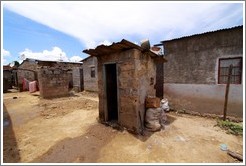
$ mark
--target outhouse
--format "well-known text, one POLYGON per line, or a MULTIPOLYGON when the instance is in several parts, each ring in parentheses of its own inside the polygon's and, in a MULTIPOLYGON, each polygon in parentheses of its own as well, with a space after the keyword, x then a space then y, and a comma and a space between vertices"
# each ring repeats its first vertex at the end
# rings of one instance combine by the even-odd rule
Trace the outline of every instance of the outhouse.
POLYGON ((135 133, 140 133, 143 128, 145 112, 145 98, 148 96, 155 96, 156 94, 155 86, 156 82, 156 62, 161 62, 162 63, 166 61, 163 57, 156 54, 150 50, 123 39, 122 41, 108 46, 102 45, 98 46, 94 49, 83 50, 83 52, 93 56, 97 57, 98 66, 98 81, 99 103, 99 118, 101 122, 115 122, 129 130, 135 133))

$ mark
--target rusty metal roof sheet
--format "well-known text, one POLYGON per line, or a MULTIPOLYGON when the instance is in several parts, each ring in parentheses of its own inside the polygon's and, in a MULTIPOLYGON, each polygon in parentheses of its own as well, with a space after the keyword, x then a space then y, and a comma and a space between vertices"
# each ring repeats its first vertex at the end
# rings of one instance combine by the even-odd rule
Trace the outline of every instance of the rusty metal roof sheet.
MULTIPOLYGON (((126 50, 131 49, 137 49, 148 54, 149 55, 154 58, 154 57, 158 57, 160 56, 156 54, 149 50, 145 50, 141 47, 135 44, 124 39, 121 41, 116 43, 112 43, 112 44, 108 46, 102 45, 97 46, 95 49, 91 49, 83 50, 83 52, 88 54, 92 56, 97 56, 110 54, 126 50)), ((163 61, 166 62, 166 59, 163 58, 163 61)))
POLYGON ((83 52, 91 55, 94 56, 109 54, 110 54, 124 50, 130 49, 134 48, 139 50, 142 51, 144 50, 139 46, 124 39, 121 41, 116 43, 112 43, 112 44, 108 46, 103 45, 103 44, 98 46, 94 49, 91 49, 83 50, 83 52))
MULTIPOLYGON (((88 54, 92 56, 96 56, 112 54, 118 52, 135 48, 136 49, 141 50, 139 51, 144 52, 151 56, 151 57, 156 59, 157 57, 160 60, 160 56, 149 50, 145 50, 141 47, 140 46, 128 41, 124 39, 120 40, 122 41, 116 43, 112 43, 112 44, 108 46, 103 45, 103 44, 98 46, 94 49, 91 49, 83 50, 83 52, 88 54)), ((161 57, 162 59, 161 61, 163 62, 167 62, 167 60, 163 57, 161 57)))
POLYGON ((157 44, 154 46, 158 46, 162 45, 163 44, 162 43, 167 42, 178 40, 184 39, 197 36, 208 34, 217 32, 230 30, 234 29, 238 29, 243 28, 243 25, 239 25, 241 26, 237 26, 229 28, 220 29, 218 30, 205 32, 203 33, 190 35, 181 37, 168 40, 161 41, 161 43, 161 44, 157 44))

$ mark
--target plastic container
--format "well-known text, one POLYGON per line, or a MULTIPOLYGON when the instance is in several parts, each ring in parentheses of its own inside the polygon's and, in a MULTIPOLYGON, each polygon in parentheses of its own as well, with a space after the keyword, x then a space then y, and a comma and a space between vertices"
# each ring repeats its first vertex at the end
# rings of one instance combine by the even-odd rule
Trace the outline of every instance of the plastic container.
POLYGON ((225 144, 220 144, 220 149, 224 151, 228 150, 227 145, 225 144))

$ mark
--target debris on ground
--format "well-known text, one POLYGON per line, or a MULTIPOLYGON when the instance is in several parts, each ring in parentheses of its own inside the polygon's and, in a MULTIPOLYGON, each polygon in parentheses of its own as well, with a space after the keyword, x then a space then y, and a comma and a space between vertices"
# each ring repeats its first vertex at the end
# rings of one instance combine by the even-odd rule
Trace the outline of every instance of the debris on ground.
POLYGON ((168 102, 169 101, 165 98, 161 100, 161 107, 165 112, 169 112, 170 110, 168 102))
POLYGON ((243 156, 242 155, 237 153, 230 150, 227 150, 227 154, 233 157, 234 158, 238 159, 239 161, 243 161, 243 156))
POLYGON ((227 145, 225 144, 220 144, 220 149, 223 151, 227 151, 228 149, 227 150, 227 145))

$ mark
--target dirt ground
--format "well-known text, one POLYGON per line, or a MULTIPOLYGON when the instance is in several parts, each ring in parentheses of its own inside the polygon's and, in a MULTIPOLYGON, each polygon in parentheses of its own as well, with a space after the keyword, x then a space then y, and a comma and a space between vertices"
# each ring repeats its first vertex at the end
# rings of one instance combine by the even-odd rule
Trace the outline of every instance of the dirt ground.
POLYGON ((220 144, 227 144, 228 148, 233 151, 238 153, 243 154, 243 137, 228 134, 216 126, 216 120, 207 118, 194 116, 183 114, 177 114, 173 112, 168 113, 168 121, 164 130, 153 133, 145 131, 145 136, 140 136, 134 135, 126 131, 119 131, 105 125, 98 123, 97 119, 98 115, 98 99, 97 94, 86 92, 72 94, 68 97, 52 99, 41 99, 38 92, 31 94, 28 92, 20 92, 13 91, 3 95, 4 118, 3 127, 3 163, 13 162, 36 163, 120 163, 219 163, 235 163, 239 162, 220 149, 220 144))

